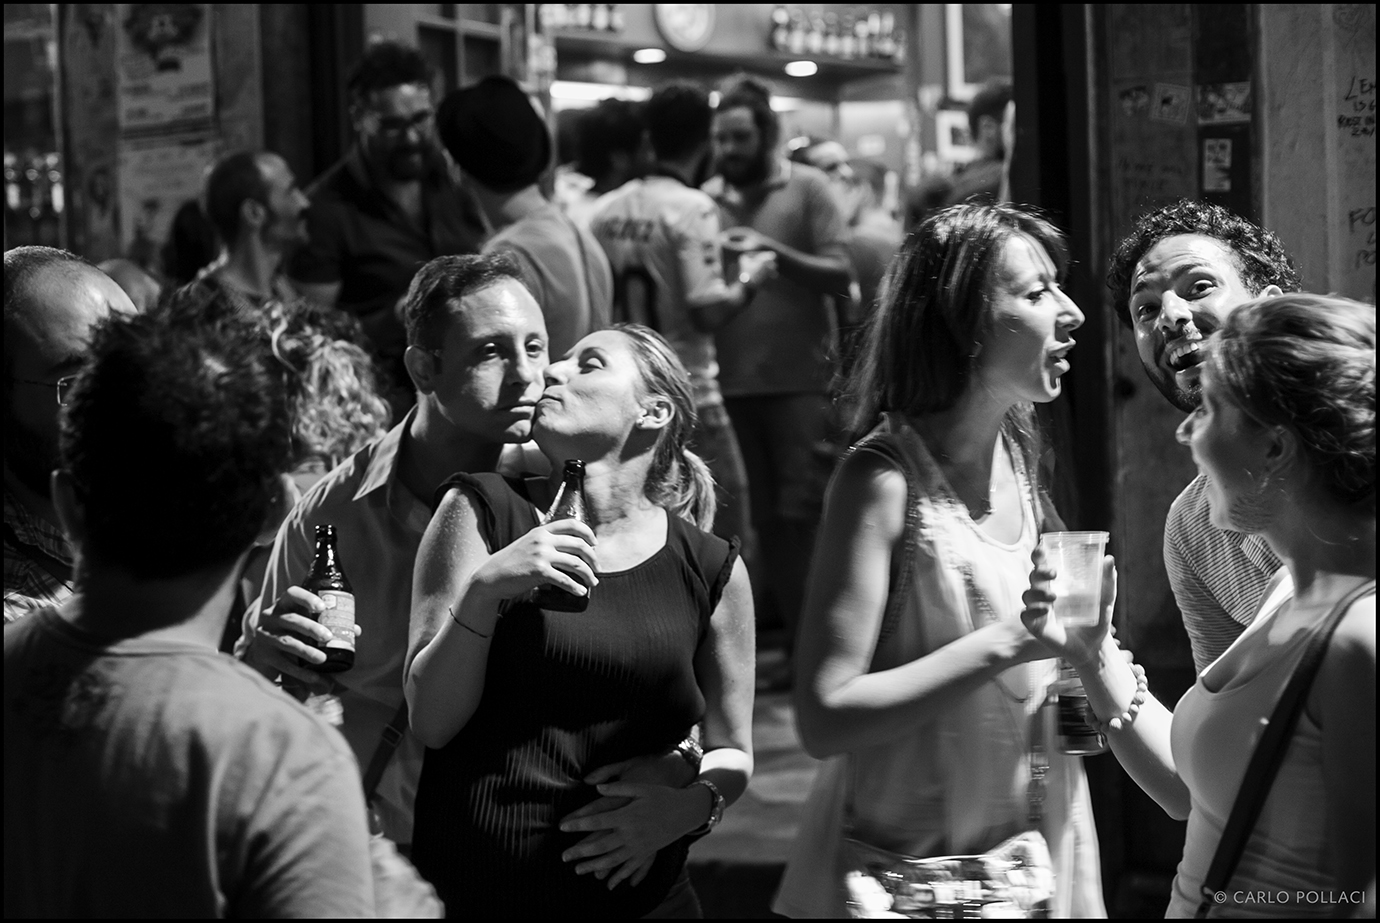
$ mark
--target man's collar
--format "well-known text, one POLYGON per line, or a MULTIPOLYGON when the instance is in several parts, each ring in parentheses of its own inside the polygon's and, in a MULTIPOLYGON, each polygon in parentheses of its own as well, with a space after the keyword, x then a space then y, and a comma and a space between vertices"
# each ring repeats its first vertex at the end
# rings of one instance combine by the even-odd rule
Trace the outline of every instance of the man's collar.
POLYGON ((403 419, 383 436, 374 446, 371 459, 353 499, 358 500, 378 489, 388 487, 395 479, 402 440, 417 412, 415 404, 403 419))

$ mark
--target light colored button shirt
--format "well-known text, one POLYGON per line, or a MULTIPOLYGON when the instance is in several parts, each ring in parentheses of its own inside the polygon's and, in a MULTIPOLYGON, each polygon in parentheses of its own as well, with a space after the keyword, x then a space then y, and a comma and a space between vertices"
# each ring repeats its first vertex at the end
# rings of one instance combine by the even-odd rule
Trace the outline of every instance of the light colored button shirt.
MULTIPOLYGON (((344 711, 341 730, 359 762, 361 774, 366 772, 386 728, 403 702, 403 665, 408 643, 413 568, 419 545, 432 513, 431 498, 417 498, 397 479, 401 441, 416 412, 415 407, 401 423, 336 467, 304 495, 281 526, 273 546, 260 599, 245 616, 247 621, 255 620, 261 607, 269 606, 291 586, 304 582, 315 552, 314 526, 330 523, 336 527, 339 562, 352 585, 356 602, 356 618, 363 631, 357 642, 355 663, 348 671, 332 675, 344 711)), ((405 734, 378 786, 375 803, 385 835, 399 843, 411 843, 413 803, 425 748, 408 730, 405 734)), ((508 446, 499 470, 520 470, 531 456, 519 446, 508 446)), ((236 651, 243 657, 244 641, 236 651)))

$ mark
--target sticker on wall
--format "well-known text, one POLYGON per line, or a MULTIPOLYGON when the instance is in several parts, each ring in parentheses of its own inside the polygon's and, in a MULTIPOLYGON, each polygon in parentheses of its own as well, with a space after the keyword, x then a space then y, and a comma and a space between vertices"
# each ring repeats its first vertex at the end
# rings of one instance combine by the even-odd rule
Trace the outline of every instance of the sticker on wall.
POLYGON ((1202 191, 1206 193, 1225 193, 1231 191, 1230 169, 1232 162, 1232 140, 1224 138, 1208 138, 1203 140, 1203 174, 1202 191))
POLYGON ((1134 85, 1121 90, 1119 94, 1120 106, 1127 117, 1145 116, 1150 108, 1151 97, 1150 88, 1144 85, 1134 85))
POLYGON ((1198 124, 1225 124, 1246 123, 1251 121, 1251 85, 1249 81, 1202 85, 1197 86, 1196 113, 1198 124))
POLYGON ((1191 93, 1189 87, 1164 83, 1155 83, 1150 106, 1150 117, 1154 120, 1182 125, 1186 122, 1190 106, 1191 93))

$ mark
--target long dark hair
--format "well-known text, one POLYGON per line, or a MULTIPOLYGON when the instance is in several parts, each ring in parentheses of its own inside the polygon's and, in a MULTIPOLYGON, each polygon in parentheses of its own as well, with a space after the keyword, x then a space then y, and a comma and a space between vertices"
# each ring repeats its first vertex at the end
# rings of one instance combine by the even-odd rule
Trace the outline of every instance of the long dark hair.
POLYGON ((1018 234, 1030 237, 1048 253, 1062 279, 1069 262, 1062 234, 1044 218, 1015 206, 1003 205, 958 205, 937 213, 912 232, 889 267, 877 310, 869 321, 859 359, 848 384, 855 409, 852 422, 855 437, 866 433, 884 412, 899 411, 913 416, 951 409, 970 384, 977 354, 989 328, 992 281, 1007 242, 1018 234))

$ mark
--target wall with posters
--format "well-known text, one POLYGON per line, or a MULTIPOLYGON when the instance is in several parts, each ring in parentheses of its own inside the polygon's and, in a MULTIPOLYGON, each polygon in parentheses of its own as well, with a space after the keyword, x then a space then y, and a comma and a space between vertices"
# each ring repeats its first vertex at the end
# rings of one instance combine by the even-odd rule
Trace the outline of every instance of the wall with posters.
POLYGON ((70 194, 69 247, 94 261, 125 255, 151 269, 158 269, 158 253, 177 207, 199 192, 204 172, 222 150, 261 148, 265 144, 259 6, 239 4, 83 4, 60 7, 60 43, 65 111, 64 128, 70 194))
POLYGON ((1262 214, 1297 259, 1307 289, 1339 293, 1375 303, 1376 291, 1376 24, 1374 4, 1325 4, 1317 5, 1261 5, 1262 118, 1265 141, 1262 151, 1263 193, 1262 214))

